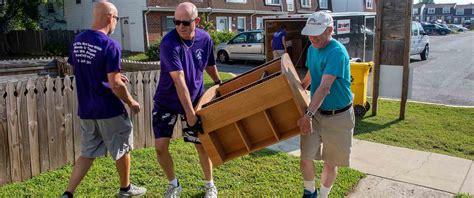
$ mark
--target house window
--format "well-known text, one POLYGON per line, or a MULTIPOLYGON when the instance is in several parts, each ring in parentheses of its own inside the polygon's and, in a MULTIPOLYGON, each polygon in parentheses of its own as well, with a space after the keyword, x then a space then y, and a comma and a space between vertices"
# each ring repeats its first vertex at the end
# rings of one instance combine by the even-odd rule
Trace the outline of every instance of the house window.
POLYGON ((231 22, 231 17, 227 18, 229 17, 216 17, 216 27, 217 31, 231 31, 231 25, 230 20, 231 22))
POLYGON ((294 0, 287 0, 287 11, 294 11, 294 0))
POLYGON ((444 14, 450 13, 450 7, 444 7, 442 11, 443 15, 444 14))
POLYGON ((247 3, 247 1, 245 0, 226 0, 226 2, 233 3, 247 3))
POLYGON ((237 17, 237 30, 240 32, 242 32, 246 30, 246 17, 237 17))
POLYGON ((261 17, 257 17, 256 20, 256 29, 264 30, 263 29, 263 18, 261 17))
POLYGON ((435 12, 435 8, 428 8, 428 14, 434 14, 435 12))
POLYGON ((366 8, 369 9, 373 9, 373 0, 366 0, 366 8))
POLYGON ((81 0, 76 0, 76 4, 81 4, 81 0))
POLYGON ((320 5, 320 9, 328 9, 328 0, 319 0, 320 5))
POLYGON ((280 0, 265 0, 265 4, 268 5, 280 5, 281 4, 280 0))
POLYGON ((311 7, 310 0, 301 0, 301 4, 303 8, 310 8, 311 7))
POLYGON ((454 18, 454 23, 459 23, 459 18, 457 17, 454 18))
POLYGON ((418 8, 413 8, 413 11, 412 11, 414 15, 417 15, 418 13, 418 8))
POLYGON ((456 15, 464 15, 464 9, 456 9, 456 15))

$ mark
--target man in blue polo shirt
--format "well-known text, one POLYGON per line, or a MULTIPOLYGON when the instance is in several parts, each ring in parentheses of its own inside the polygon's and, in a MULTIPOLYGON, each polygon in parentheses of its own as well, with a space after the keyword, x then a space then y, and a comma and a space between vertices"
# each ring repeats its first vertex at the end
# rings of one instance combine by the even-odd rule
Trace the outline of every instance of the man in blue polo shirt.
POLYGON ((217 197, 217 190, 213 182, 212 169, 212 163, 200 142, 198 136, 197 131, 192 129, 199 121, 194 109, 204 92, 204 69, 209 74, 216 84, 220 83, 213 52, 213 43, 208 33, 203 30, 195 27, 200 21, 196 5, 186 2, 178 5, 175 12, 174 24, 177 27, 165 35, 161 43, 160 50, 161 71, 159 83, 154 98, 155 105, 153 111, 153 129, 155 137, 155 144, 158 161, 166 176, 169 182, 168 188, 165 193, 165 197, 178 197, 182 190, 182 188, 175 174, 173 161, 169 151, 169 145, 176 122, 181 120, 183 131, 184 141, 194 143, 196 149, 198 153, 202 170, 206 181, 205 186, 205 197, 217 197))
POLYGON ((145 194, 146 189, 130 183, 130 152, 133 146, 132 124, 122 102, 126 103, 134 113, 140 112, 140 106, 130 95, 125 84, 128 80, 120 74, 120 65, 121 49, 119 43, 107 36, 113 33, 119 18, 117 8, 111 3, 103 1, 95 4, 93 25, 91 29, 79 34, 74 40, 68 61, 73 66, 75 75, 78 104, 78 114, 80 118, 80 126, 82 135, 81 150, 81 155, 75 163, 68 186, 62 197, 72 197, 76 188, 87 173, 95 158, 104 155, 109 151, 111 156, 115 161, 120 182, 119 197, 139 196, 145 194))
POLYGON ((305 113, 304 117, 300 118, 298 124, 302 132, 301 143, 301 169, 304 181, 304 190, 303 197, 316 197, 315 180, 314 160, 324 160, 324 166, 321 175, 321 179, 320 198, 326 198, 327 197, 336 178, 337 172, 337 167, 350 165, 350 157, 355 119, 352 104, 352 99, 350 75, 350 65, 348 52, 343 45, 331 37, 333 30, 333 20, 329 13, 323 12, 315 12, 309 17, 305 26, 301 34, 307 35, 312 45, 308 50, 306 64, 309 70, 302 82, 302 86, 306 88, 311 84, 311 101, 308 108, 305 113))

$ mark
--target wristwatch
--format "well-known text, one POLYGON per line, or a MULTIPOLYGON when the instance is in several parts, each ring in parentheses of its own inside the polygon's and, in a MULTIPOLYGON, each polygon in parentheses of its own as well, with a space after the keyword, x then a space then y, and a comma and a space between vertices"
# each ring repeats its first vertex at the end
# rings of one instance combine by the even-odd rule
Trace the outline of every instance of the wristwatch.
POLYGON ((214 81, 214 85, 220 85, 222 82, 223 81, 219 79, 218 81, 214 81))
POLYGON ((312 112, 307 109, 305 112, 305 116, 308 116, 310 118, 314 118, 315 114, 315 112, 312 112))

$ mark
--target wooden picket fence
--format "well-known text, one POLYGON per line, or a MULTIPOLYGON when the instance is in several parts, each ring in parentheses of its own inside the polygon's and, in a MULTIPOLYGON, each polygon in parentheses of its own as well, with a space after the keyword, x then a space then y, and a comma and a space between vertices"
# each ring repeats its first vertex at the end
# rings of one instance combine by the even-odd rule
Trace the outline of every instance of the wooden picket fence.
MULTIPOLYGON (((46 171, 57 169, 68 163, 73 163, 80 153, 80 145, 81 135, 79 125, 79 119, 77 115, 77 103, 74 78, 70 75, 63 78, 42 78, 34 80, 30 79, 26 82, 22 81, 0 84, 0 185, 12 182, 23 181, 46 171)), ((127 86, 132 95, 142 106, 142 111, 134 115, 130 114, 134 127, 134 149, 154 146, 154 140, 151 127, 152 122, 151 113, 153 106, 153 97, 159 78, 159 70, 125 73, 130 80, 127 86)))

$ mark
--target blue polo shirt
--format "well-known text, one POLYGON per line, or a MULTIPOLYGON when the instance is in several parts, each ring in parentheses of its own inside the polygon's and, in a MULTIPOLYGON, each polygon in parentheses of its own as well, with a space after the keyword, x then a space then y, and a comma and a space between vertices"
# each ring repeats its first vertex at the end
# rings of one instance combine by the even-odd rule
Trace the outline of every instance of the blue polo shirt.
POLYGON ((308 48, 307 55, 306 66, 308 67, 311 77, 311 96, 313 96, 316 90, 321 85, 322 75, 327 74, 337 77, 330 88, 330 93, 326 96, 320 108, 324 110, 335 110, 343 108, 352 102, 351 84, 350 75, 350 62, 348 53, 346 49, 341 43, 334 39, 332 39, 325 48, 317 49, 312 46, 308 48))
POLYGON ((195 38, 192 40, 182 40, 175 28, 163 37, 160 47, 160 55, 161 67, 159 83, 156 90, 154 98, 155 104, 159 106, 166 107, 168 110, 180 113, 184 113, 184 110, 179 99, 175 85, 171 77, 170 72, 177 71, 183 71, 185 80, 193 105, 196 105, 204 92, 204 81, 203 74, 207 66, 215 66, 215 60, 213 50, 213 41, 207 32, 199 28, 195 28, 195 38))

